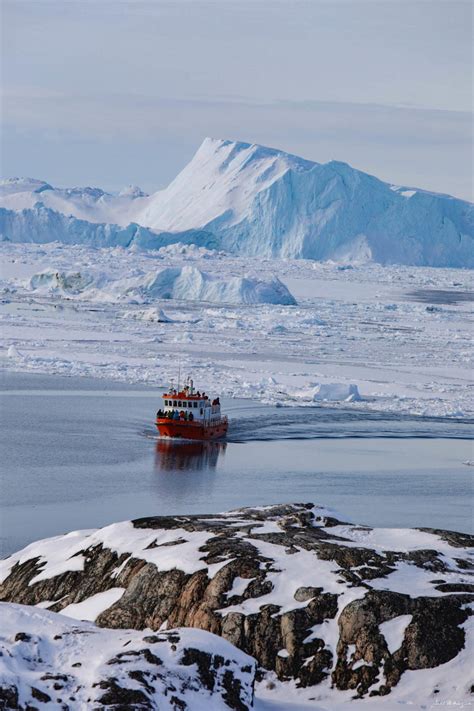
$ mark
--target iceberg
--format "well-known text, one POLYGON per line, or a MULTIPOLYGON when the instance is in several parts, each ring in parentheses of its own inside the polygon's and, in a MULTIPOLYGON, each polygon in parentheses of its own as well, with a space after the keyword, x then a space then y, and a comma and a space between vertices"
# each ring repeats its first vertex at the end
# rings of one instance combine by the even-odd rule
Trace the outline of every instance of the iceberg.
POLYGON ((335 383, 328 383, 324 384, 319 384, 313 392, 313 401, 339 401, 352 402, 362 400, 357 385, 353 384, 335 383))
POLYGON ((474 204, 450 196, 402 186, 395 186, 337 160, 321 164, 261 145, 218 139, 206 138, 192 159, 167 188, 148 196, 135 186, 113 195, 97 188, 58 189, 43 181, 31 179, 7 179, 0 184, 0 234, 2 239, 17 242, 43 242, 58 241, 67 243, 159 249, 178 242, 240 255, 338 261, 345 264, 370 262, 419 266, 452 267, 474 267, 474 204))
POLYGON ((128 289, 128 294, 135 294, 150 299, 174 299, 190 301, 205 301, 215 303, 248 304, 270 304, 295 305, 296 301, 285 285, 277 278, 267 281, 249 277, 233 277, 225 279, 220 279, 191 265, 182 267, 168 267, 159 271, 148 274, 140 283, 128 289))

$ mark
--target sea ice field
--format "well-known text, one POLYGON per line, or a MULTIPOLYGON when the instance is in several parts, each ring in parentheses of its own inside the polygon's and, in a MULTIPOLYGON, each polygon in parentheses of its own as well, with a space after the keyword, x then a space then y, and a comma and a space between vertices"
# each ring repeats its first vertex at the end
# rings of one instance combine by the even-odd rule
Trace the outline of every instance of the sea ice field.
POLYGON ((192 245, 173 244, 158 250, 102 248, 54 243, 41 245, 1 243, 1 363, 10 370, 86 377, 162 386, 190 373, 199 388, 233 398, 248 398, 271 405, 353 407, 367 411, 440 417, 470 417, 474 412, 472 376, 472 271, 460 269, 379 265, 372 263, 340 263, 290 259, 238 257, 192 245))

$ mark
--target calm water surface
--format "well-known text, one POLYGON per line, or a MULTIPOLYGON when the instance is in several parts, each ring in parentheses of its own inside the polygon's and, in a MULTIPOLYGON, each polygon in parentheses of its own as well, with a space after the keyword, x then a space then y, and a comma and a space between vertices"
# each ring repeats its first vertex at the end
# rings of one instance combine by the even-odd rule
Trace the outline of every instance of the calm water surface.
POLYGON ((462 463, 473 458, 472 421, 384 416, 351 410, 321 408, 273 408, 242 400, 223 401, 231 420, 228 443, 175 443, 158 439, 152 425, 160 393, 153 389, 84 379, 3 372, 1 376, 0 445, 2 457, 0 499, 1 554, 5 555, 36 539, 80 528, 94 527, 120 520, 156 514, 211 513, 246 505, 296 501, 310 501, 337 509, 346 519, 377 526, 425 526, 472 531, 472 483, 474 467, 462 463))

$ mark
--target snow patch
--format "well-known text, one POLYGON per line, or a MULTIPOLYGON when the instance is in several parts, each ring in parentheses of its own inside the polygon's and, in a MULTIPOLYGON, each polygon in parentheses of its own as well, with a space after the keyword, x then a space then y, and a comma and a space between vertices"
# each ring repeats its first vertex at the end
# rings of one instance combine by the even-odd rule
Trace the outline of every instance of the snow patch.
POLYGON ((120 599, 125 591, 125 588, 112 588, 106 591, 95 594, 79 603, 71 604, 61 610, 61 614, 74 619, 93 621, 104 611, 120 599))
POLYGON ((393 654, 400 648, 403 642, 406 628, 410 623, 413 617, 412 615, 401 615, 379 625, 380 632, 384 637, 387 644, 388 651, 393 654))

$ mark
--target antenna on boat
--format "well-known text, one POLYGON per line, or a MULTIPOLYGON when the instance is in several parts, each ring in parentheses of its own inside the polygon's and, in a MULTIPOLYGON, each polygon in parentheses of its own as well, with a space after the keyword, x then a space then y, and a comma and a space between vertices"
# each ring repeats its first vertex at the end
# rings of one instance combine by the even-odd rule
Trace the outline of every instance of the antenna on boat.
POLYGON ((178 364, 178 375, 177 390, 178 394, 180 391, 180 382, 181 364, 179 359, 178 364))

